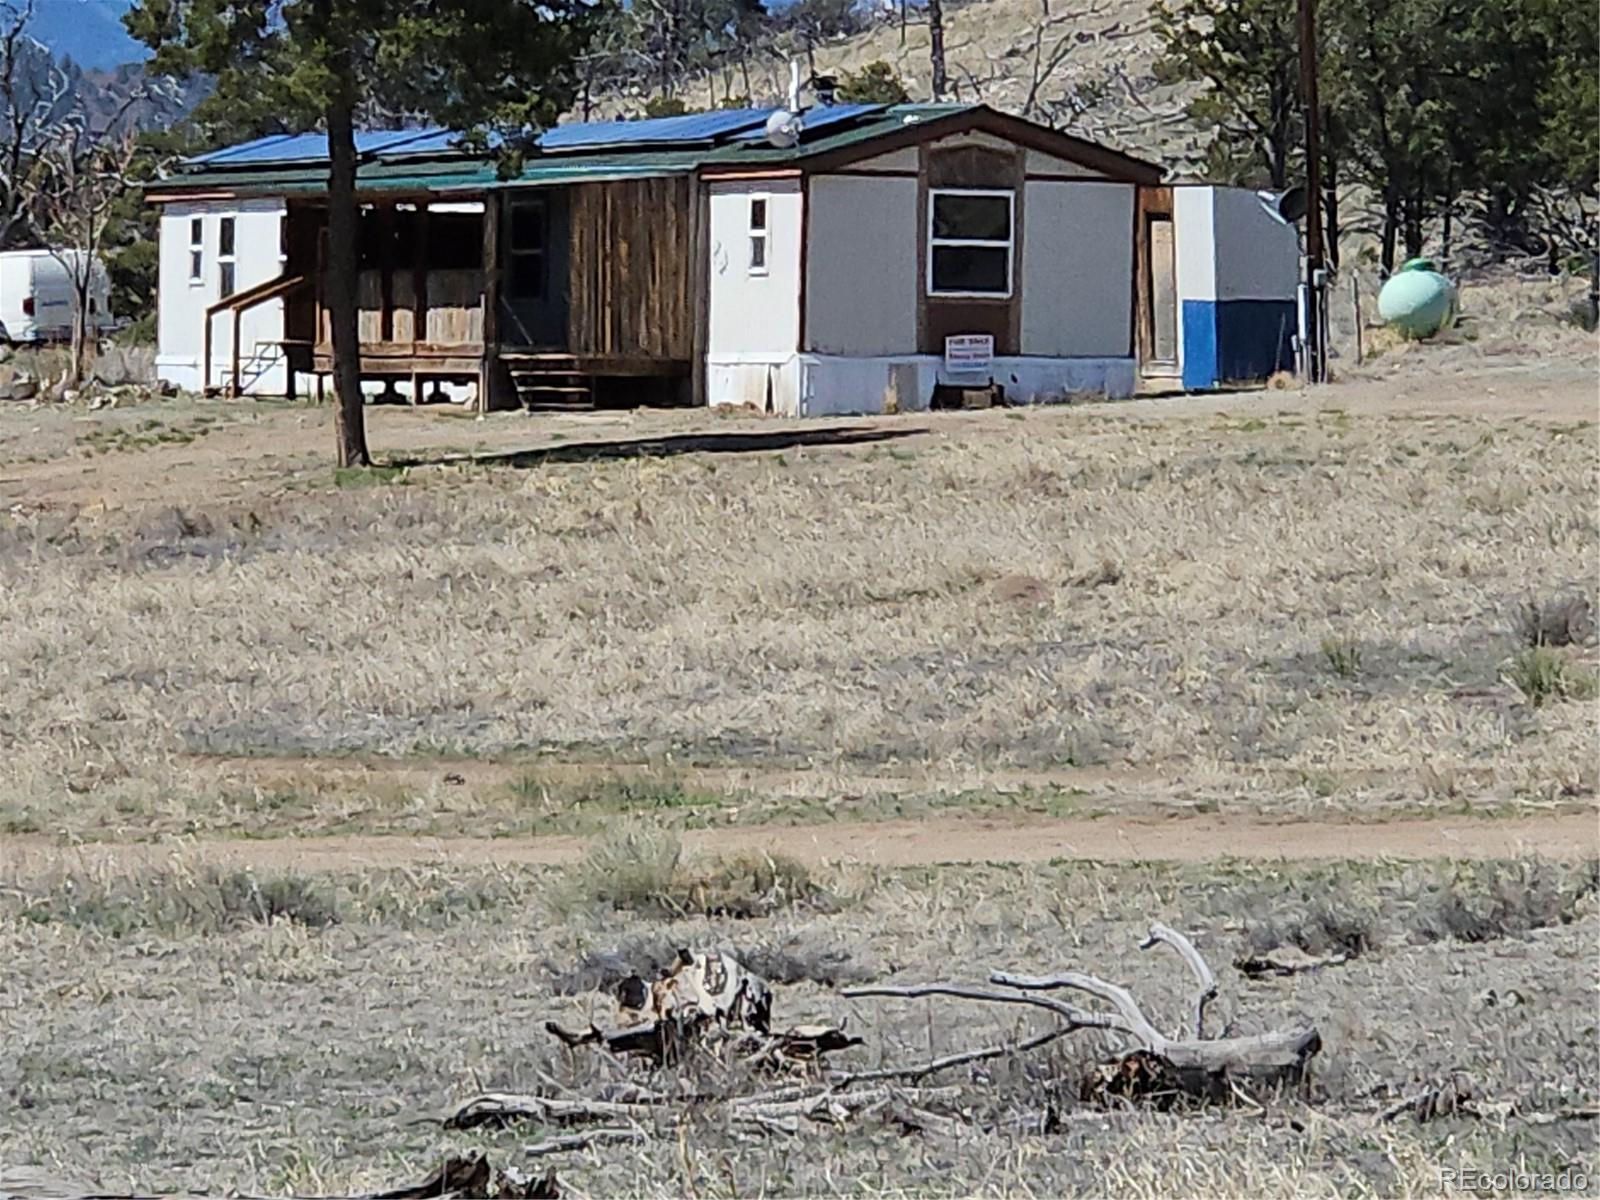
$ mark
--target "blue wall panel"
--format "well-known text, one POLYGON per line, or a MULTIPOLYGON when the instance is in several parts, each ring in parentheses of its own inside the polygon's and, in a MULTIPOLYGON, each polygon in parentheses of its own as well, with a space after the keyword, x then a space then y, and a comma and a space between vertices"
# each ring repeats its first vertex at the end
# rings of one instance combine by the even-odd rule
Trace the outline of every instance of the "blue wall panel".
POLYGON ((1220 384, 1261 382, 1278 370, 1293 370, 1292 338, 1296 329, 1295 303, 1291 300, 1249 300, 1209 301, 1184 299, 1182 306, 1183 330, 1182 385, 1187 389, 1206 389, 1220 384))
POLYGON ((1263 381, 1279 370, 1294 370, 1292 339, 1297 326, 1294 300, 1232 300, 1218 303, 1216 316, 1217 338, 1217 383, 1263 381))
POLYGON ((1183 299, 1182 304, 1182 382, 1185 389, 1201 389, 1213 386, 1217 381, 1217 305, 1215 301, 1183 299))

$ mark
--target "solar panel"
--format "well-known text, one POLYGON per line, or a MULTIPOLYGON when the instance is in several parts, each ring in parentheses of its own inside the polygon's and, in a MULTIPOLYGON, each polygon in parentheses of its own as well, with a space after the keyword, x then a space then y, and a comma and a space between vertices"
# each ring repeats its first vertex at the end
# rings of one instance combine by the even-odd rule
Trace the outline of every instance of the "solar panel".
MULTIPOLYGON (((380 156, 447 154, 462 151, 462 134, 447 130, 426 131, 417 139, 391 145, 383 149, 380 156)), ((487 145, 492 149, 500 144, 500 136, 491 132, 487 139, 487 145)))
MULTIPOLYGON (((660 118, 567 124, 545 130, 539 140, 540 150, 553 153, 627 147, 761 141, 765 125, 775 108, 724 110, 660 118)), ((187 159, 190 166, 252 166, 327 161, 327 137, 321 133, 271 135, 187 159)), ((381 157, 444 154, 459 150, 459 135, 445 129, 364 131, 356 134, 357 153, 381 157)), ((801 115, 801 138, 821 130, 849 123, 883 111, 886 105, 847 104, 816 107, 801 115)))
POLYGON ((295 135, 280 134, 267 136, 188 158, 184 162, 191 164, 205 164, 228 160, 237 155, 261 151, 271 146, 292 140, 295 135))
POLYGON ((568 150, 677 143, 714 142, 747 129, 760 129, 773 109, 740 109, 650 119, 568 124, 544 131, 539 142, 541 150, 557 152, 568 150))
MULTIPOLYGON (((887 106, 882 104, 844 104, 814 107, 801 113, 800 128, 802 140, 815 132, 834 126, 850 123, 865 117, 884 111, 887 106)), ((764 138, 764 127, 739 133, 733 140, 740 141, 755 141, 764 138)))
MULTIPOLYGON (((328 160, 328 142, 325 134, 309 133, 268 136, 186 160, 193 165, 257 165, 328 160)), ((354 136, 358 154, 379 154, 404 149, 409 153, 413 144, 445 139, 452 136, 440 128, 359 132, 354 136)))

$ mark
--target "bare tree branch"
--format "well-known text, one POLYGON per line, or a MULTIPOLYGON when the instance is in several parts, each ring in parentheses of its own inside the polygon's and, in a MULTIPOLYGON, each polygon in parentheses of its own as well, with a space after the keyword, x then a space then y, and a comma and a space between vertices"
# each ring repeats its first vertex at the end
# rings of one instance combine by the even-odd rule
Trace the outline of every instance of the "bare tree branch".
POLYGON ((1171 945, 1186 962, 1195 976, 1199 986, 1194 1002, 1194 1037, 1204 1039, 1205 1007, 1217 994, 1217 981, 1212 971, 1191 941, 1183 934, 1161 923, 1151 923, 1147 937, 1141 944, 1141 949, 1147 950, 1160 943, 1171 945))

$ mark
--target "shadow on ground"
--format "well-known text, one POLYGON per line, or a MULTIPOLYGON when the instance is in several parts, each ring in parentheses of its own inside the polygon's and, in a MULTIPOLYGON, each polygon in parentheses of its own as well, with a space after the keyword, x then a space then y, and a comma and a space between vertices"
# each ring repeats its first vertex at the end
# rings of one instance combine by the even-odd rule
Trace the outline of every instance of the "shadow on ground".
POLYGON ((857 426, 832 426, 768 431, 695 433, 657 437, 576 442, 501 453, 425 455, 393 458, 389 465, 403 467, 472 463, 477 465, 534 468, 545 464, 648 457, 668 457, 694 453, 727 454, 768 452, 817 446, 843 446, 876 443, 927 433, 926 427, 876 428, 857 426))

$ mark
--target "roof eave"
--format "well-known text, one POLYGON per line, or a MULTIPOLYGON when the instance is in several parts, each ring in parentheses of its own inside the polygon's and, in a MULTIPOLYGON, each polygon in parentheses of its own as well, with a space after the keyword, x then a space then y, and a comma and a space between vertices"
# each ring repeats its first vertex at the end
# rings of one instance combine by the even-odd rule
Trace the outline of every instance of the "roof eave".
POLYGON ((793 155, 742 164, 726 160, 706 164, 701 173, 709 177, 726 177, 765 168, 792 167, 808 174, 825 172, 872 157, 961 132, 980 131, 1083 165, 1113 180, 1144 185, 1159 184, 1165 172, 1162 167, 1119 151, 978 105, 920 119, 846 145, 821 149, 798 147, 793 155))

